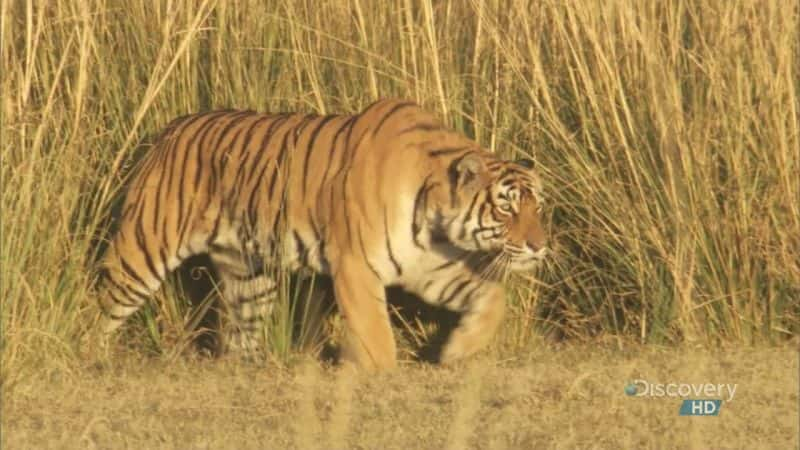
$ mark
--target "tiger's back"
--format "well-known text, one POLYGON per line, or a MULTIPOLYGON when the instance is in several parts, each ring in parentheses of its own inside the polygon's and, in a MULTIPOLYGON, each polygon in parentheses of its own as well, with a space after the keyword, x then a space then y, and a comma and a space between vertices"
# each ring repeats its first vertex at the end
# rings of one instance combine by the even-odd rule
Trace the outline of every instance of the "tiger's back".
MULTIPOLYGON (((245 348, 257 346, 256 335, 273 302, 277 285, 265 268, 266 261, 295 268, 304 266, 333 276, 337 301, 349 324, 355 361, 384 367, 383 360, 394 360, 394 345, 387 323, 383 287, 394 284, 411 286, 427 296, 419 267, 445 265, 455 258, 455 279, 463 272, 473 270, 467 262, 471 249, 436 242, 441 212, 431 205, 437 197, 452 209, 459 207, 453 178, 454 162, 467 158, 487 169, 498 160, 461 135, 443 128, 439 120, 411 102, 384 99, 356 115, 263 114, 250 111, 218 111, 187 116, 169 124, 142 163, 129 188, 119 226, 103 262, 106 295, 101 298, 107 333, 115 329, 158 289, 165 276, 189 256, 208 252, 222 278, 224 299, 232 306, 236 329, 230 345, 245 348)), ((489 178, 489 174, 476 174, 475 178, 489 178)))

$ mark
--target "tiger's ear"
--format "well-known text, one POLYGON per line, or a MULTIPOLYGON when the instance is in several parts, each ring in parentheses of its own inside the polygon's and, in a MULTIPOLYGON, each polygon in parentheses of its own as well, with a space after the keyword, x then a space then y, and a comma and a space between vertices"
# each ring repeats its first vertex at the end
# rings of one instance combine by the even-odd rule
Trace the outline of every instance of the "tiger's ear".
POLYGON ((478 154, 474 153, 468 153, 456 161, 453 167, 455 182, 457 187, 461 188, 473 184, 485 170, 484 162, 478 154))

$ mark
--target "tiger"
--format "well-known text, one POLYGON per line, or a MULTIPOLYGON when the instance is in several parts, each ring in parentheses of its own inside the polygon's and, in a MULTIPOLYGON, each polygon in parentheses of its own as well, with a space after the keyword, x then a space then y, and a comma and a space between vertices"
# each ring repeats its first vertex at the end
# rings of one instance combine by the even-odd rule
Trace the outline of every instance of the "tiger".
POLYGON ((542 181, 530 159, 504 160, 459 132, 446 127, 437 115, 406 99, 383 99, 354 114, 261 113, 248 110, 216 110, 192 114, 174 120, 153 140, 126 187, 118 226, 101 261, 100 329, 107 337, 153 296, 169 274, 191 256, 206 254, 219 275, 223 299, 233 324, 228 346, 232 350, 258 348, 258 337, 278 293, 275 277, 265 268, 268 261, 290 270, 310 270, 331 278, 336 305, 346 327, 341 359, 365 370, 386 370, 397 366, 397 350, 386 301, 386 287, 399 287, 429 304, 460 313, 460 320, 440 349, 438 363, 448 363, 470 355, 488 345, 505 315, 503 273, 529 271, 545 259, 549 249, 542 219, 542 181))

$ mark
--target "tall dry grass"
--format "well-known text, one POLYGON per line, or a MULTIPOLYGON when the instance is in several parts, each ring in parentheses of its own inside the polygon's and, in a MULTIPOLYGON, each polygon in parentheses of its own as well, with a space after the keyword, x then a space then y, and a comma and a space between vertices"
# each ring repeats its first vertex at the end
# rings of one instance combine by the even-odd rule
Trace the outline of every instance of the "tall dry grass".
MULTIPOLYGON (((548 209, 557 255, 535 280, 521 279, 509 285, 514 310, 504 344, 521 349, 543 334, 577 338, 616 336, 656 343, 773 343, 800 332, 800 82, 799 4, 777 0, 640 2, 634 0, 545 2, 478 0, 366 2, 248 1, 55 0, 47 2, 2 0, 0 29, 2 69, 2 205, 0 263, 2 286, 2 379, 6 382, 46 368, 71 368, 79 337, 96 308, 89 269, 123 175, 134 160, 138 144, 178 114, 218 107, 335 112, 355 112, 378 97, 406 96, 442 113, 451 125, 503 156, 532 155, 547 181, 548 209)), ((132 327, 181 329, 188 310, 177 295, 168 294, 132 327)))

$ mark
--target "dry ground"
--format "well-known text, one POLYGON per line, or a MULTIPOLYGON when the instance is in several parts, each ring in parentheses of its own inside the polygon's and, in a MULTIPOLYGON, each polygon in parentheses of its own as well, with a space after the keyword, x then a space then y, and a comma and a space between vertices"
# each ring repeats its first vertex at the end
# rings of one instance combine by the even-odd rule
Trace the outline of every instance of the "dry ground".
POLYGON ((227 358, 199 360, 124 359, 109 367, 56 372, 48 379, 31 379, 19 383, 3 396, 2 448, 278 448, 640 448, 797 448, 800 425, 798 414, 798 352, 787 349, 737 349, 712 352, 702 350, 642 348, 622 351, 587 345, 541 348, 523 359, 503 360, 483 356, 449 368, 409 362, 394 372, 370 377, 306 361, 284 368, 227 358), (627 381, 640 378, 655 382, 738 383, 735 400, 724 404, 719 417, 679 417, 679 399, 628 398, 622 391, 627 381))

